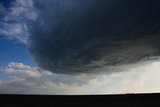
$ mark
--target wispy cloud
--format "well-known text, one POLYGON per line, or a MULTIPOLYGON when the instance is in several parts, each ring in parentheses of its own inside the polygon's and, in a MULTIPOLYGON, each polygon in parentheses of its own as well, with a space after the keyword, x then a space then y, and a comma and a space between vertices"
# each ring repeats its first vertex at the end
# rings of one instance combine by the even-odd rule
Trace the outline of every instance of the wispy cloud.
POLYGON ((0 23, 0 36, 6 39, 15 40, 19 42, 27 44, 26 43, 28 42, 29 34, 27 23, 27 21, 32 21, 36 20, 37 15, 36 8, 35 10, 33 4, 32 0, 14 0, 16 1, 12 1, 10 7, 4 7, 4 6, 0 4, 0 12, 1 16, 0 23))

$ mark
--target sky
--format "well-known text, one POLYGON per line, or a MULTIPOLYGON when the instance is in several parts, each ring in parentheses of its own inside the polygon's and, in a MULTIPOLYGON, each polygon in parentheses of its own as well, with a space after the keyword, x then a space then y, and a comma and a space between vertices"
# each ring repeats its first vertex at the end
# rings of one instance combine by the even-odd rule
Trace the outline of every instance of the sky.
POLYGON ((0 0, 0 94, 39 94, 62 95, 70 95, 74 94, 78 95, 103 94, 141 93, 155 93, 160 92, 160 36, 160 14, 158 14, 160 9, 158 0, 149 1, 151 0, 120 0, 84 0, 86 1, 78 0, 0 0))

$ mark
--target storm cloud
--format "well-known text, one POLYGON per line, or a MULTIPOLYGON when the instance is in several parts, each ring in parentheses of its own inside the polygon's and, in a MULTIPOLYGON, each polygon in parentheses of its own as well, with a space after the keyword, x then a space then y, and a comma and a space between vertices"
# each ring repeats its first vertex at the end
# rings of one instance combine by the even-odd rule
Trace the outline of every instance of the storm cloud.
POLYGON ((152 56, 159 56, 160 47, 160 37, 159 33, 160 23, 160 13, 159 15, 160 7, 160 1, 156 0, 91 0, 35 0, 34 5, 38 12, 38 18, 33 22, 31 22, 29 27, 30 33, 30 40, 29 51, 41 68, 48 70, 55 73, 72 74, 88 73, 95 72, 102 72, 94 70, 103 67, 109 68, 104 71, 109 73, 114 71, 109 69, 110 66, 114 66, 133 63, 137 63, 143 59, 152 56))

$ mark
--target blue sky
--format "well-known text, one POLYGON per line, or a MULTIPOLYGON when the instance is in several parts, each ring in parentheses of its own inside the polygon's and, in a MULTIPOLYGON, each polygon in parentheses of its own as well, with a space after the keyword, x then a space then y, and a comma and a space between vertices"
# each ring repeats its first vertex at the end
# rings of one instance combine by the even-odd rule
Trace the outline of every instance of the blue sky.
POLYGON ((15 23, 20 20, 14 20, 13 18, 13 21, 11 16, 8 16, 9 20, 4 23, 4 18, 6 15, 8 13, 4 11, 8 9, 9 7, 10 9, 10 3, 14 1, 15 0, 0 0, 0 4, 5 8, 3 12, 1 8, 1 11, 0 12, 2 16, 1 15, 0 21, 0 25, 5 26, 3 29, 3 27, 0 29, 4 30, 4 29, 9 32, 8 28, 9 29, 12 30, 9 28, 13 27, 12 32, 11 30, 10 34, 0 33, 0 66, 4 66, 8 65, 9 62, 21 62, 25 64, 35 66, 35 64, 31 58, 27 50, 27 48, 25 44, 21 43, 18 41, 14 39, 12 39, 13 34, 16 38, 16 34, 19 34, 22 36, 24 36, 20 34, 23 34, 25 32, 21 31, 20 33, 18 32, 19 33, 14 32, 14 26, 16 30, 16 26, 15 26, 11 24, 10 23, 11 20, 14 24, 15 23), (4 36, 8 36, 12 38, 9 39, 4 36), (7 25, 11 25, 12 26, 7 26, 7 25))
MULTIPOLYGON (((15 38, 19 36, 23 36, 22 34, 26 33, 24 32, 26 31, 21 31, 17 33, 13 31, 15 30, 16 31, 16 26, 12 25, 11 21, 12 22, 15 23, 22 20, 16 20, 16 17, 15 20, 12 16, 8 15, 7 17, 8 11, 6 10, 10 8, 11 1, 12 2, 16 1, 14 0, 0 0, 0 5, 2 5, 1 8, 2 8, 0 12, 0 26, 1 24, 0 30, 5 31, 6 31, 6 33, 0 32, 0 67, 6 67, 11 62, 19 62, 28 65, 33 66, 37 66, 31 58, 27 49, 27 48, 26 44, 23 43, 16 39, 15 38), (4 19, 5 17, 9 18, 9 20, 5 22, 4 19), (12 37, 13 35, 13 39, 12 37)), ((0 72, 0 79, 5 80, 10 80, 11 78, 3 72, 0 72)), ((18 15, 17 19, 20 17, 18 15)), ((22 39, 23 41, 23 38, 22 39)))
POLYGON ((4 7, 9 7, 10 3, 11 2, 15 0, 0 0, 0 3, 3 4, 4 7))
POLYGON ((13 41, 3 39, 1 40, 0 41, 0 66, 4 66, 8 65, 8 62, 21 62, 28 65, 32 65, 35 66, 35 65, 32 60, 27 51, 27 49, 25 45, 20 43, 16 43, 16 41, 11 40, 13 41))

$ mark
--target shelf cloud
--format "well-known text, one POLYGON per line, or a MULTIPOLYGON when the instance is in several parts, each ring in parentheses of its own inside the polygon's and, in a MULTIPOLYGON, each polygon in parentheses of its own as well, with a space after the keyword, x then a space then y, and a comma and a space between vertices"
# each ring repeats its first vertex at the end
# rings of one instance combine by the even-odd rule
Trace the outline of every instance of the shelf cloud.
MULTIPOLYGON (((142 1, 134 0, 129 1, 127 0, 87 0, 83 1, 75 0, 63 1, 65 0, 58 0, 50 1, 40 0, 34 2, 36 10, 39 10, 37 19, 31 27, 30 43, 31 43, 29 48, 30 52, 41 68, 48 70, 55 73, 73 74, 89 73, 93 73, 97 69, 103 67, 107 67, 121 65, 125 64, 136 63, 141 60, 147 57, 159 55, 160 38, 159 34, 160 20, 160 16, 158 13, 160 9, 159 5, 160 1, 140 0, 142 1)), ((109 73, 114 72, 108 69, 105 71, 109 73)))

